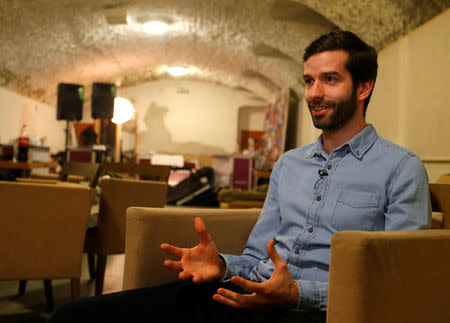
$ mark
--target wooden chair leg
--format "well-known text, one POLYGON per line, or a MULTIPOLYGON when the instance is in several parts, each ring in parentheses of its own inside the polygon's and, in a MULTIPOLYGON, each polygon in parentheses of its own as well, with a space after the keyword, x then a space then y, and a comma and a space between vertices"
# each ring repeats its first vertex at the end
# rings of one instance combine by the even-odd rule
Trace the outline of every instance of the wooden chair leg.
POLYGON ((26 288, 27 280, 20 280, 19 287, 18 296, 20 296, 24 295, 26 288))
POLYGON ((80 298, 80 278, 72 278, 71 281, 71 294, 72 300, 74 300, 80 298))
POLYGON ((90 279, 91 280, 95 279, 96 275, 95 262, 95 254, 91 253, 88 253, 88 264, 90 279))
POLYGON ((95 295, 98 296, 102 294, 103 288, 104 279, 106 264, 107 255, 98 254, 97 257, 97 267, 96 278, 95 295))
POLYGON ((54 303, 52 287, 51 280, 44 280, 45 296, 46 296, 47 304, 47 308, 48 312, 49 312, 53 311, 54 307, 54 303))

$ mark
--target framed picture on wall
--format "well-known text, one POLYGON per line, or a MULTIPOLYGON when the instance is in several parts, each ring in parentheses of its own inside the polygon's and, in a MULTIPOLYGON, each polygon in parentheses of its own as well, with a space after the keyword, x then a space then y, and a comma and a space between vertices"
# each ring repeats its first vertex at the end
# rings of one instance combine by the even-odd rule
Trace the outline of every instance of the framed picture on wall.
POLYGON ((278 96, 271 102, 267 106, 265 112, 263 142, 262 147, 256 157, 256 167, 259 169, 266 169, 264 170, 272 169, 275 163, 281 156, 284 151, 286 140, 287 120, 288 120, 290 96, 290 89, 287 88, 282 90, 278 96))

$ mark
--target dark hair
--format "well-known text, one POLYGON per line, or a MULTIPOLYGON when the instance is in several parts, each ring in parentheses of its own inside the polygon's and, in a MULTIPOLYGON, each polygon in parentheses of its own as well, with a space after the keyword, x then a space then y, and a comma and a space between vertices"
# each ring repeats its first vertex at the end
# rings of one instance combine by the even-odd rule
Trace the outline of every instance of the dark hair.
MULTIPOLYGON (((367 44, 352 32, 346 31, 334 31, 321 36, 312 42, 305 50, 303 58, 304 62, 305 62, 312 56, 318 53, 335 50, 344 50, 349 53, 349 57, 346 66, 347 69, 351 74, 354 87, 359 83, 371 80, 376 81, 378 65, 377 62, 377 53, 375 49, 367 44)), ((364 105, 364 115, 365 115, 373 90, 365 100, 364 105)))

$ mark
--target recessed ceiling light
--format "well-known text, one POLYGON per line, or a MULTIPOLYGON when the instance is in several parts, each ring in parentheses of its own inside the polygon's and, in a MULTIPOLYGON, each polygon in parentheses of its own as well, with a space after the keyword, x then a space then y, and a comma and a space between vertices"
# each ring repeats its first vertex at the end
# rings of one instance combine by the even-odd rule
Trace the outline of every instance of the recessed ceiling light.
POLYGON ((174 23, 174 19, 171 17, 166 15, 153 12, 145 8, 135 7, 128 9, 126 19, 129 26, 136 30, 144 31, 151 34, 156 35, 164 34, 166 32, 171 28, 174 23))
POLYGON ((142 25, 145 32, 156 35, 159 35, 165 33, 169 28, 169 24, 165 22, 161 21, 150 21, 142 25))
POLYGON ((185 67, 177 66, 172 66, 174 67, 169 67, 167 70, 168 73, 173 76, 181 76, 185 75, 188 71, 189 70, 185 67))

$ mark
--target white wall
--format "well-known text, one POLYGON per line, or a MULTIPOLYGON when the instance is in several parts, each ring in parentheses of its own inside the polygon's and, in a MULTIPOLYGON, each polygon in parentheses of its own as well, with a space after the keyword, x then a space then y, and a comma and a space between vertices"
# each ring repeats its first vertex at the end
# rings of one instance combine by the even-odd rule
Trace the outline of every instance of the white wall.
MULTIPOLYGON (((227 154, 237 151, 238 145, 238 116, 240 107, 265 104, 264 102, 252 99, 250 93, 236 90, 220 85, 206 82, 183 80, 157 80, 133 87, 119 89, 119 95, 128 99, 133 103, 138 114, 138 143, 137 152, 144 153, 154 151, 158 152, 204 154, 227 154)), ((131 147, 124 147, 125 150, 131 147)))
POLYGON ((244 106, 239 108, 238 115, 238 130, 264 131, 264 122, 266 105, 256 106, 244 106))
POLYGON ((65 121, 56 121, 56 108, 33 100, 6 89, 0 87, 0 143, 5 144, 12 143, 19 135, 21 127, 25 122, 27 126, 29 136, 47 137, 47 146, 50 146, 52 154, 64 149, 65 139, 65 121))
MULTIPOLYGON (((239 111, 241 107, 260 105, 266 105, 261 101, 252 99, 250 93, 239 91, 215 84, 204 82, 192 81, 160 80, 129 88, 120 88, 118 94, 131 100, 135 106, 138 113, 138 152, 146 153, 152 151, 179 153, 206 154, 226 154, 235 152, 237 148, 239 111)), ((51 148, 52 153, 63 150, 65 141, 65 121, 56 121, 56 107, 51 106, 28 98, 4 88, 0 88, 0 143, 11 143, 18 137, 22 124, 27 124, 29 135, 47 138, 47 143, 51 148)), ((261 118, 260 113, 251 110, 247 117, 251 130, 258 130, 258 122, 261 118)), ((134 143, 132 134, 123 131, 124 149, 132 149, 134 143)), ((82 122, 91 122, 89 104, 84 104, 82 122)))
POLYGON ((450 120, 450 93, 448 85, 450 81, 450 38, 448 34, 450 27, 450 9, 449 10, 415 30, 380 52, 379 57, 380 69, 375 91, 368 112, 368 120, 376 124, 380 134, 410 149, 422 157, 450 157, 450 132, 448 128, 450 120))
MULTIPOLYGON (((450 10, 447 11, 411 32, 383 50, 379 54, 379 75, 372 100, 368 110, 368 121, 375 124, 380 135, 409 149, 425 160, 434 159, 450 159, 450 109, 449 105, 450 99, 449 83, 450 79, 450 39, 448 35, 450 28, 450 10)), ((450 173, 450 162, 425 162, 430 182, 434 182, 443 172, 450 173)))
MULTIPOLYGON (((448 35, 450 28, 450 10, 447 11, 411 32, 379 52, 379 71, 374 93, 367 111, 367 122, 374 124, 379 134, 383 137, 405 147, 415 153, 421 158, 427 160, 431 158, 440 159, 450 159, 450 92, 448 84, 450 83, 450 39, 448 35)), ((306 104, 302 99, 300 113, 300 131, 298 139, 299 146, 313 142, 320 133, 312 124, 306 104)), ((450 173, 450 162, 425 162, 430 182, 434 181, 444 172, 450 173)))

